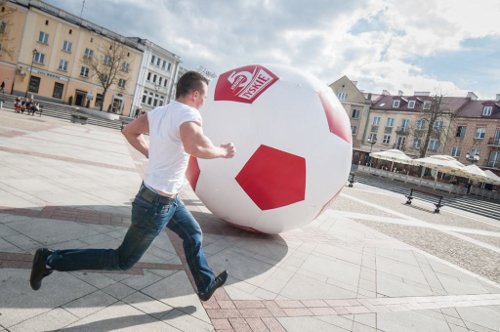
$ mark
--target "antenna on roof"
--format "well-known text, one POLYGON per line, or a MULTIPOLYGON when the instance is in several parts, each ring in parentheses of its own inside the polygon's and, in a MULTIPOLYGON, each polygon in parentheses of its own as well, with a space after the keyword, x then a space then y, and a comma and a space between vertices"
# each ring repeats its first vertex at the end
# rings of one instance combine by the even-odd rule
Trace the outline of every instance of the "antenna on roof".
POLYGON ((80 16, 80 20, 82 17, 85 4, 85 0, 82 1, 82 6, 80 16))

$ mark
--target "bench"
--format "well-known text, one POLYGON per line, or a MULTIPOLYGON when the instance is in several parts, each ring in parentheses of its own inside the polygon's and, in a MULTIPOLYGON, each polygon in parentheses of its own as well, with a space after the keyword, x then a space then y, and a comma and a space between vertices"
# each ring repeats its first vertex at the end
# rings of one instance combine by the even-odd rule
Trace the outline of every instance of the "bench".
POLYGON ((444 205, 442 204, 443 196, 436 193, 420 189, 415 188, 411 188, 410 191, 409 195, 407 197, 406 195, 407 199, 406 205, 411 205, 413 197, 414 198, 415 198, 414 193, 421 193, 427 196, 435 197, 438 200, 437 203, 433 203, 436 207, 436 208, 433 213, 438 213, 440 212, 440 208, 444 205))
POLYGON ((71 114, 71 121, 72 123, 76 123, 87 124, 87 121, 88 117, 81 115, 75 114, 71 114))
POLYGON ((352 172, 349 174, 349 178, 348 180, 349 184, 348 187, 353 187, 354 180, 355 174, 356 173, 352 172))

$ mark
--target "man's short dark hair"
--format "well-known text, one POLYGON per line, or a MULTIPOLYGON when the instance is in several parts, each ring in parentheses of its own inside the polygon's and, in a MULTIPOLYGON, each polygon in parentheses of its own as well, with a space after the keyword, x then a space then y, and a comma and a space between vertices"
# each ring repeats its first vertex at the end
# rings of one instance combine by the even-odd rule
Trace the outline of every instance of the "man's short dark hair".
POLYGON ((202 91, 203 87, 203 82, 208 85, 208 79, 201 74, 197 72, 193 71, 188 71, 180 78, 177 84, 176 93, 176 99, 185 96, 193 91, 202 91))

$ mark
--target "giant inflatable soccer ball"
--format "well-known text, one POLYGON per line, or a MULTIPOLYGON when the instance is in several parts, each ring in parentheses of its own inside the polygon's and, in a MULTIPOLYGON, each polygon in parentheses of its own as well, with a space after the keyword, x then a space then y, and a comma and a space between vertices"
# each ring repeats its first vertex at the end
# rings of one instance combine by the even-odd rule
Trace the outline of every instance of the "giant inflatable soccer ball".
POLYGON ((208 160, 191 158, 186 176, 196 194, 213 214, 230 223, 242 228, 273 234, 299 227, 312 221, 326 209, 345 184, 351 167, 352 145, 351 127, 347 114, 331 89, 312 76, 288 67, 272 65, 250 65, 226 71, 210 83, 207 102, 201 110, 204 132, 216 144, 233 142, 238 152, 233 159, 216 159, 208 160))

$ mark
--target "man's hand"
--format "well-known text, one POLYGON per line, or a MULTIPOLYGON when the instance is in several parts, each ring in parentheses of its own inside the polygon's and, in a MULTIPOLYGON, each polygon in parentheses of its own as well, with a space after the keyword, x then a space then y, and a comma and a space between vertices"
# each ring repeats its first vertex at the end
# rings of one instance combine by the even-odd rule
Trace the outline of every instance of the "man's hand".
POLYGON ((233 158, 236 152, 236 150, 233 144, 234 143, 229 143, 225 144, 221 144, 220 147, 225 150, 225 155, 222 157, 225 158, 233 158))

